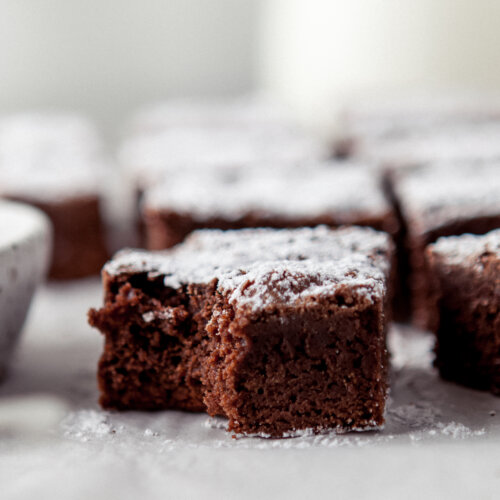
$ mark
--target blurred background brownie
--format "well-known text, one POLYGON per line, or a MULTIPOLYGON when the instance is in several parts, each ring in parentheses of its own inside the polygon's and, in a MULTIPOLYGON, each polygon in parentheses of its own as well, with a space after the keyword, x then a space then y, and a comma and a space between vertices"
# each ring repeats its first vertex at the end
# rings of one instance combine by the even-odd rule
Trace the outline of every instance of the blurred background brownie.
POLYGON ((468 233, 483 234, 500 227, 500 162, 454 162, 423 166, 398 172, 391 176, 392 188, 402 219, 405 244, 409 267, 408 286, 412 307, 413 318, 416 324, 423 327, 432 327, 428 310, 428 300, 430 276, 425 261, 425 247, 440 237, 468 233))
POLYGON ((346 228, 330 230, 323 226, 313 229, 282 230, 254 229, 235 231, 199 231, 175 248, 165 252, 123 251, 104 267, 105 300, 102 309, 90 311, 90 323, 105 334, 105 348, 99 364, 101 403, 106 409, 150 409, 177 408, 224 416, 229 419, 229 431, 278 437, 309 429, 317 432, 325 429, 358 430, 378 428, 383 424, 387 385, 387 355, 385 341, 389 312, 390 280, 393 245, 388 235, 368 228, 346 228))
POLYGON ((101 177, 106 169, 100 141, 92 124, 79 115, 39 113, 6 116, 0 120, 0 196, 28 203, 37 207, 48 215, 54 230, 53 254, 49 277, 56 279, 76 278, 98 273, 108 255, 106 246, 102 214, 101 177))
POLYGON ((482 236, 470 235, 441 238, 435 243, 429 246, 427 253, 428 264, 434 284, 434 293, 428 306, 435 315, 434 328, 437 335, 436 362, 442 377, 474 388, 485 389, 500 395, 500 230, 496 230, 482 236))
POLYGON ((361 165, 335 162, 315 163, 308 162, 297 168, 280 165, 260 165, 250 169, 199 169, 166 177, 164 182, 146 191, 142 208, 146 231, 148 248, 153 249, 167 248, 181 242, 192 230, 204 228, 235 229, 249 227, 260 227, 289 228, 325 224, 332 227, 348 224, 368 226, 396 235, 398 226, 392 206, 383 193, 380 176, 361 165))

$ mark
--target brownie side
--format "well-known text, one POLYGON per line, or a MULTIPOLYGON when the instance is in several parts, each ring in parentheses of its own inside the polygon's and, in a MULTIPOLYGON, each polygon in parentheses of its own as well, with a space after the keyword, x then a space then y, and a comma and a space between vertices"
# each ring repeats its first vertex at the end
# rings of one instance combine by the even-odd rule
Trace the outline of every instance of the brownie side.
POLYGON ((423 233, 412 231, 413 222, 410 218, 408 222, 408 230, 406 242, 406 247, 411 271, 408 278, 411 300, 413 321, 417 326, 431 330, 435 330, 436 326, 434 323, 435 319, 430 312, 428 305, 432 294, 431 284, 432 278, 432 272, 428 267, 427 260, 425 256, 426 247, 441 237, 460 235, 467 233, 481 235, 500 227, 500 215, 489 217, 476 217, 468 219, 460 219, 423 233))
POLYGON ((106 244, 103 223, 100 211, 100 202, 98 196, 82 196, 55 202, 49 202, 20 197, 9 197, 29 204, 41 209, 50 218, 53 228, 53 245, 51 267, 49 273, 50 278, 58 280, 74 279, 100 273, 99 272, 109 256, 106 244))
POLYGON ((307 429, 316 432, 330 428, 349 430, 377 427, 383 425, 387 382, 387 352, 385 346, 386 320, 381 302, 361 301, 347 288, 339 290, 335 298, 308 301, 300 306, 274 310, 251 316, 242 314, 225 303, 207 327, 211 340, 211 354, 206 362, 204 378, 206 387, 205 403, 211 416, 221 414, 229 418, 229 430, 245 434, 257 433, 277 437, 307 429))
POLYGON ((301 217, 293 218, 288 218, 256 212, 250 212, 239 218, 210 217, 202 221, 198 220, 190 214, 180 213, 174 210, 145 208, 143 212, 143 218, 146 234, 146 247, 151 250, 159 250, 171 247, 181 242, 192 232, 199 229, 220 229, 225 230, 249 228, 267 227, 279 229, 284 228, 314 227, 320 225, 326 225, 333 228, 346 224, 364 226, 387 232, 395 238, 398 233, 399 225, 395 213, 390 210, 382 215, 358 214, 350 216, 331 214, 326 214, 308 218, 301 217))
POLYGON ((437 336, 435 363, 444 379, 451 380, 470 387, 488 390, 500 396, 500 258, 487 252, 480 256, 479 264, 482 268, 481 273, 466 264, 460 265, 451 265, 429 248, 426 252, 426 262, 432 278, 432 291, 428 305, 433 314, 433 328, 437 336))
POLYGON ((163 276, 152 278, 145 273, 113 276, 104 273, 105 301, 103 307, 98 310, 92 309, 89 313, 89 323, 104 333, 105 345, 98 367, 98 380, 101 393, 100 402, 104 408, 124 410, 129 409, 155 410, 173 408, 202 412, 205 408, 203 403, 201 381, 201 365, 207 336, 205 329, 215 299, 214 292, 215 283, 204 285, 190 285, 175 289, 163 286, 163 276))

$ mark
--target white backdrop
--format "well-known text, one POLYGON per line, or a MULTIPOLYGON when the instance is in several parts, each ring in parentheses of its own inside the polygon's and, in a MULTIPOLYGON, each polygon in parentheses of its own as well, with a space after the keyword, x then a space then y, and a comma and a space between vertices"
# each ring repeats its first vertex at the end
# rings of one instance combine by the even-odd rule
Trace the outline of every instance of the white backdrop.
POLYGON ((0 111, 31 107, 60 106, 86 109, 107 125, 112 124, 137 105, 166 96, 189 94, 243 93, 254 87, 256 78, 255 63, 256 56, 255 37, 259 2, 249 0, 0 0, 0 111))

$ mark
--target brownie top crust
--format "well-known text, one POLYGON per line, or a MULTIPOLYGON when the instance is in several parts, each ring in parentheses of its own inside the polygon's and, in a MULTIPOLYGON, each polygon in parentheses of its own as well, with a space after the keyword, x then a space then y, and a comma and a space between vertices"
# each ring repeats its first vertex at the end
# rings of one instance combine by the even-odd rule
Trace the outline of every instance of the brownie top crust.
POLYGON ((160 210, 165 209, 187 214, 199 221, 216 217, 237 219, 249 213, 258 213, 262 216, 276 216, 288 218, 304 217, 309 218, 334 213, 337 217, 359 215, 369 215, 373 217, 382 217, 391 211, 390 205, 384 195, 379 177, 368 169, 357 165, 342 166, 340 162, 328 162, 294 170, 277 168, 249 170, 240 169, 229 171, 200 171, 175 176, 146 191, 144 201, 144 208, 160 210))
POLYGON ((0 119, 0 194, 44 201, 60 200, 77 195, 95 195, 99 189, 99 175, 104 165, 101 142, 93 125, 82 116, 71 114, 27 113, 8 116, 0 119))
POLYGON ((450 265, 466 266, 472 268, 477 267, 482 269, 481 258, 492 256, 500 259, 500 228, 483 235, 478 235, 466 234, 459 236, 442 237, 429 246, 431 252, 443 261, 450 265))
POLYGON ((206 230, 194 232, 181 244, 170 250, 159 252, 128 250, 120 252, 105 266, 104 271, 109 275, 147 273, 151 276, 163 276, 165 287, 176 288, 192 283, 204 284, 217 280, 217 289, 223 294, 228 295, 230 302, 256 311, 281 306, 297 305, 309 299, 334 298, 337 292, 348 287, 354 296, 371 303, 384 297, 390 269, 393 247, 389 235, 368 228, 346 227, 335 230, 320 226, 315 228, 304 228, 291 230, 249 229, 234 231, 206 230))
POLYGON ((478 217, 500 217, 500 162, 468 162, 432 164, 407 170, 394 176, 394 190, 400 202, 403 214, 409 222, 412 232, 416 234, 423 234, 456 221, 472 219, 478 217))
POLYGON ((301 162, 325 159, 329 153, 328 148, 320 141, 296 130, 285 127, 268 128, 262 127, 253 127, 246 129, 227 127, 177 127, 148 134, 140 134, 124 142, 119 153, 119 161, 132 181, 142 188, 173 174, 195 168, 217 168, 240 167, 249 168, 261 163, 278 164, 296 164, 301 162))

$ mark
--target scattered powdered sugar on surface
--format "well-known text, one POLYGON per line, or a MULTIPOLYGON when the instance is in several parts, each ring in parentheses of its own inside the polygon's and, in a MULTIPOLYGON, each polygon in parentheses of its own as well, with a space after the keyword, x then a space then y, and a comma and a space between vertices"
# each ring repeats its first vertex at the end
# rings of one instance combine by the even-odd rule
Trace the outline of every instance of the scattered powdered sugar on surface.
POLYGON ((225 219, 236 219, 255 212, 261 217, 269 216, 294 217, 314 217, 329 216, 340 222, 348 222, 357 216, 374 217, 382 217, 392 210, 385 197, 377 174, 361 165, 338 162, 306 164, 297 169, 281 168, 271 164, 268 168, 217 170, 209 169, 190 170, 170 176, 162 183, 146 191, 143 209, 170 210, 188 214, 198 221, 213 217, 221 217, 225 219))
POLYGON ((119 253, 104 269, 110 274, 146 272, 151 275, 164 276, 165 285, 174 288, 191 283, 209 283, 216 278, 218 282, 218 289, 229 294, 230 300, 257 309, 278 303, 292 303, 311 296, 333 296, 341 286, 347 286, 357 296, 371 301, 379 300, 383 297, 389 272, 392 243, 386 234, 367 228, 348 227, 334 230, 322 226, 315 228, 304 228, 292 230, 251 229, 236 231, 205 230, 195 232, 182 244, 171 250, 162 252, 126 251, 119 253))
POLYGON ((457 164, 449 163, 435 164, 414 168, 396 175, 395 190, 405 217, 411 222, 410 229, 415 233, 428 231, 456 220, 467 219, 482 216, 500 216, 500 162, 470 162, 457 164))
POLYGON ((430 245, 430 249, 434 254, 439 255, 443 260, 449 264, 470 266, 477 265, 481 268, 480 263, 481 256, 490 254, 500 258, 500 228, 484 235, 476 235, 468 234, 457 236, 452 236, 439 238, 434 244, 430 245))

